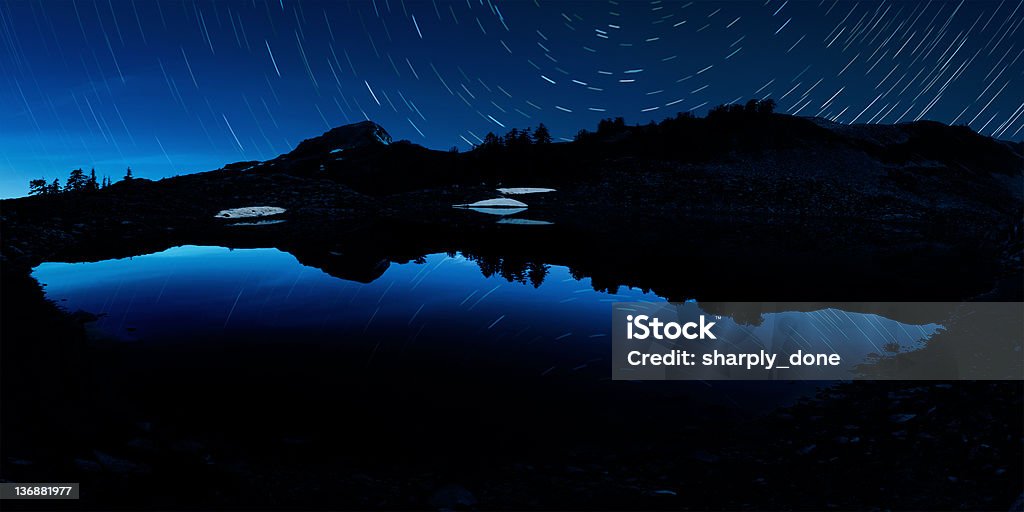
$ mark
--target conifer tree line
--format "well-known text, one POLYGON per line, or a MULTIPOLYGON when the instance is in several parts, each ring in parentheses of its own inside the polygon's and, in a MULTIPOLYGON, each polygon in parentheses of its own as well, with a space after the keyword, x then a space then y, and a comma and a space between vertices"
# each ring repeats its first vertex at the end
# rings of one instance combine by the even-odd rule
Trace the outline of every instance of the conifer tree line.
POLYGON ((511 129, 507 134, 502 137, 491 132, 486 135, 479 147, 489 148, 498 147, 510 147, 525 146, 533 144, 548 144, 552 142, 552 138, 549 131, 542 122, 534 131, 529 128, 521 130, 517 128, 511 129))
MULTIPOLYGON (((91 169, 87 176, 82 168, 71 170, 62 187, 60 180, 56 177, 51 183, 45 177, 29 180, 29 196, 52 195, 74 192, 84 192, 95 191, 109 187, 113 183, 107 175, 98 180, 95 169, 91 169)), ((128 167, 124 176, 121 181, 131 181, 133 177, 132 170, 128 167)))

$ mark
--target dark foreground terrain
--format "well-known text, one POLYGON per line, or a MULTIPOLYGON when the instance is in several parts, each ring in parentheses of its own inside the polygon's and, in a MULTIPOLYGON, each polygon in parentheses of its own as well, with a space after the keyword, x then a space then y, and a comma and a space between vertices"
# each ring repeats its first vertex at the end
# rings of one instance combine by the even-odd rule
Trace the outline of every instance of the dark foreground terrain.
MULTIPOLYGON (((643 287, 671 300, 726 301, 1022 301, 1022 146, 989 139, 962 128, 923 122, 896 126, 843 126, 777 115, 724 114, 702 119, 682 117, 642 128, 609 124, 568 144, 491 144, 465 154, 438 152, 390 139, 372 122, 337 128, 272 161, 235 163, 219 170, 160 180, 127 180, 102 190, 2 201, 2 436, 0 478, 11 481, 76 481, 90 491, 82 502, 46 502, 46 508, 473 508, 921 509, 1006 510, 1019 503, 1024 475, 1022 381, 821 383, 816 398, 731 404, 703 383, 585 381, 568 377, 524 381, 490 368, 451 366, 442 372, 402 360, 371 374, 351 370, 344 354, 290 340, 287 353, 272 345, 160 347, 104 341, 87 337, 88 313, 67 312, 47 300, 29 271, 43 261, 93 261, 151 253, 182 244, 277 248, 337 278, 369 283, 390 266, 436 252, 458 251, 476 258, 482 268, 516 280, 530 263, 565 265, 598 288, 643 287), (499 186, 552 187, 557 192, 521 197, 530 207, 513 217, 550 222, 541 226, 496 224, 497 217, 450 207, 494 197, 499 186), (286 208, 276 224, 244 226, 214 216, 222 209, 257 205, 286 208)), ((770 382, 734 388, 729 396, 799 396, 794 383, 770 382)), ((6 502, 5 508, 30 507, 32 502, 6 502)))

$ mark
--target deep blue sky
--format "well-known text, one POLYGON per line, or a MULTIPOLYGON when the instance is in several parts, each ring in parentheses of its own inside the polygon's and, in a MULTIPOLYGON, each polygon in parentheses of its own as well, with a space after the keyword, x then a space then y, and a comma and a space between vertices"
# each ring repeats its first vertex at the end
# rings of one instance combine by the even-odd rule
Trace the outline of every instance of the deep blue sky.
POLYGON ((0 2, 0 197, 25 195, 30 177, 63 178, 74 167, 96 167, 98 174, 120 177, 129 164, 137 176, 153 178, 213 169, 233 161, 271 158, 332 127, 369 118, 383 125, 393 136, 434 148, 467 147, 489 132, 546 123, 556 137, 570 138, 580 127, 592 128, 601 117, 624 116, 628 122, 644 122, 691 110, 701 115, 714 104, 771 96, 784 112, 821 116, 847 123, 911 121, 919 118, 967 124, 982 133, 1016 141, 1024 137, 1024 0, 928 2, 810 1, 703 2, 641 1, 538 2, 380 0, 348 3, 286 0, 203 1, 41 0, 0 2))

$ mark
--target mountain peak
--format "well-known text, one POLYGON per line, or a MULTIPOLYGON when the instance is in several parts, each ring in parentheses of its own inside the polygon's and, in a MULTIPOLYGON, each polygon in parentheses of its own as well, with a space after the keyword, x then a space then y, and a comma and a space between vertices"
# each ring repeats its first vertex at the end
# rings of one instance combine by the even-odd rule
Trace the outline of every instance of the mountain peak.
POLYGON ((354 148, 380 146, 390 144, 393 139, 383 127, 372 121, 367 121, 336 127, 319 136, 304 140, 288 155, 292 157, 306 157, 326 153, 339 152, 354 148))

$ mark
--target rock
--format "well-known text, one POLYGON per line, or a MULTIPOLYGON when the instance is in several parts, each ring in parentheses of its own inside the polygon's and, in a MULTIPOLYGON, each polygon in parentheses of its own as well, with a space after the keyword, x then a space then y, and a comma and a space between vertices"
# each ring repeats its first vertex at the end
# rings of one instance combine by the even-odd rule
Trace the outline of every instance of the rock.
POLYGON ((430 500, 431 506, 441 510, 463 510, 474 507, 477 503, 477 500, 473 493, 459 485, 448 485, 436 491, 430 500))
POLYGON ((650 492, 651 495, 672 496, 677 496, 677 492, 670 490, 666 489, 662 489, 660 490, 655 490, 650 492))
POLYGON ((151 472, 151 468, 145 464, 137 463, 124 459, 117 458, 94 449, 93 453, 100 466, 105 470, 112 473, 124 474, 133 473, 147 473, 151 472))
POLYGON ((218 218, 246 218, 270 216, 282 214, 287 210, 283 208, 272 206, 249 206, 222 210, 214 216, 218 218))
POLYGON ((693 454, 693 458, 699 461, 707 463, 715 463, 719 462, 720 458, 719 456, 702 450, 698 450, 693 454))
POLYGON ((903 413, 901 414, 894 414, 890 416, 890 421, 897 423, 904 423, 916 417, 918 415, 907 413, 903 413))
POLYGON ((101 465, 95 461, 77 458, 78 459, 74 459, 73 464, 79 469, 86 472, 100 472, 102 469, 101 465))

